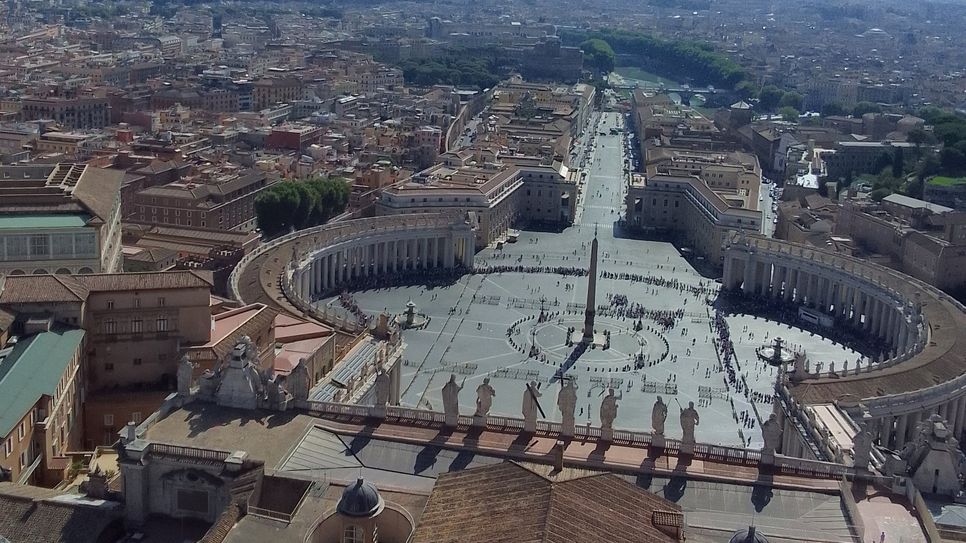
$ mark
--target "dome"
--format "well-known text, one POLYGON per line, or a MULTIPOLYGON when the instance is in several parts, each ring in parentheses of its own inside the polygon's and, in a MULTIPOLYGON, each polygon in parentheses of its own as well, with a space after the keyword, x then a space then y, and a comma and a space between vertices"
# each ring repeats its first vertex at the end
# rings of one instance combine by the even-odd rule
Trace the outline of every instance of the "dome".
POLYGON ((341 514, 353 517, 370 517, 376 515, 381 512, 384 506, 384 502, 377 489, 372 483, 366 481, 360 477, 355 483, 346 487, 338 504, 337 511, 341 514))
POLYGON ((750 528, 737 530, 728 542, 730 543, 768 543, 767 537, 757 532, 756 527, 748 527, 750 528))

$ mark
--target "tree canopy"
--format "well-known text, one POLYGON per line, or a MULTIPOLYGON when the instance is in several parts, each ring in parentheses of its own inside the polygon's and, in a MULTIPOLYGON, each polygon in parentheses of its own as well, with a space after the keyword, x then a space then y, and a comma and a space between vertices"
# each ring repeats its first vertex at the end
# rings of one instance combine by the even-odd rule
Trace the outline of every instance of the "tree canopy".
POLYGON ((450 49, 439 57, 403 60, 397 64, 402 70, 406 83, 410 85, 425 86, 440 84, 470 86, 482 89, 495 86, 502 78, 509 60, 505 52, 495 48, 450 49))
POLYGON ((793 107, 788 106, 784 106, 779 109, 778 113, 782 116, 783 120, 790 122, 793 122, 798 120, 800 116, 800 112, 793 107))
POLYGON ((612 29, 585 31, 570 29, 560 29, 559 33, 565 45, 578 45, 591 40, 601 40, 606 42, 615 54, 630 59, 633 64, 647 71, 700 86, 711 85, 730 90, 734 89, 738 83, 746 79, 747 75, 743 68, 728 56, 714 50, 710 45, 691 41, 661 39, 642 33, 612 29))
POLYGON ((614 70, 616 57, 615 53, 609 44, 605 40, 593 38, 585 41, 579 46, 584 55, 584 61, 586 65, 593 68, 602 74, 606 74, 614 70))
POLYGON ((346 180, 338 178, 329 179, 318 177, 313 177, 304 180, 279 182, 262 191, 256 198, 254 203, 257 222, 259 227, 267 236, 272 237, 285 233, 293 228, 301 229, 325 223, 333 217, 344 211, 348 203, 350 186, 346 180))

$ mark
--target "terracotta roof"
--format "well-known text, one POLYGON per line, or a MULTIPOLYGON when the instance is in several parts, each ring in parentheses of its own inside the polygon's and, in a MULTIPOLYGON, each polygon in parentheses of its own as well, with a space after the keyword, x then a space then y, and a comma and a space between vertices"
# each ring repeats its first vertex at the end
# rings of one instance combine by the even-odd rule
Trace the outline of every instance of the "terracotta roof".
POLYGON ((104 274, 78 275, 71 276, 92 291, 154 290, 159 289, 204 287, 209 288, 213 285, 213 278, 210 271, 187 270, 179 270, 175 271, 104 274))
POLYGON ((45 302, 84 302, 91 291, 101 291, 150 290, 180 288, 210 288, 213 284, 212 272, 192 270, 178 270, 180 271, 78 275, 69 276, 61 275, 34 275, 8 276, 0 291, 0 304, 34 303, 45 302))
POLYGON ((47 302, 85 302, 90 289, 85 285, 72 276, 58 275, 19 275, 17 276, 8 276, 0 289, 0 304, 34 303, 47 302))
POLYGON ((566 543, 599 542, 654 543, 673 542, 679 539, 662 531, 652 523, 652 518, 679 517, 680 507, 633 485, 614 475, 606 473, 582 476, 565 480, 556 480, 550 475, 545 476, 514 462, 505 463, 443 474, 438 479, 411 541, 415 543, 531 542, 566 543), (654 516, 656 510, 667 514, 654 516))
MULTIPOLYGON (((0 483, 0 535, 14 543, 48 543, 54 541, 64 543, 96 543, 111 530, 118 530, 117 536, 123 535, 123 527, 120 523, 123 509, 119 508, 113 509, 63 501, 50 501, 52 492, 41 488, 36 492, 26 492, 13 483, 0 483)), ((105 540, 115 540, 107 536, 105 540)))
POLYGON ((116 202, 119 198, 119 192, 125 173, 120 171, 87 167, 72 194, 94 215, 105 222, 110 218, 116 202))

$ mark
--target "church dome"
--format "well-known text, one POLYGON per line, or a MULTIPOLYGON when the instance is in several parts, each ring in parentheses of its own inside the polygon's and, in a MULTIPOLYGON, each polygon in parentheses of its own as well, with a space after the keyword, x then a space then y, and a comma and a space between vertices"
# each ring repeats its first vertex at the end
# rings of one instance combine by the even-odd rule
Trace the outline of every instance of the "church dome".
POLYGON ((384 507, 384 502, 377 489, 372 483, 366 481, 360 477, 356 482, 346 487, 344 491, 336 510, 341 514, 353 517, 370 517, 379 514, 384 507))
POLYGON ((748 527, 750 528, 737 530, 728 542, 730 543, 768 543, 768 539, 763 535, 757 532, 756 527, 748 527))

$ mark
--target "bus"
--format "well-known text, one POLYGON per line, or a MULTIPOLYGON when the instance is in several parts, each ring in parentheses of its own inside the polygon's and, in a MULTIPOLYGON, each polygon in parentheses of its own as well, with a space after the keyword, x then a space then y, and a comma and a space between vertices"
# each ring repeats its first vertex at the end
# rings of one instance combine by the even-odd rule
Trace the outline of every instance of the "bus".
POLYGON ((834 326, 834 319, 830 316, 822 312, 806 307, 799 307, 798 311, 800 320, 826 328, 830 328, 834 326))

